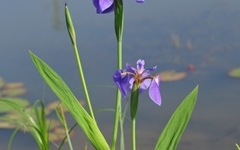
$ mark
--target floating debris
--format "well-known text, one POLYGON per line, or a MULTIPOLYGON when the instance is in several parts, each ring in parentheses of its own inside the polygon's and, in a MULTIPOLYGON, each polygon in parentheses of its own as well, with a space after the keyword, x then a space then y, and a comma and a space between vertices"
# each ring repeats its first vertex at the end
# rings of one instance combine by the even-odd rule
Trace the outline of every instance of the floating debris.
POLYGON ((22 88, 24 87, 24 83, 20 82, 10 82, 12 83, 7 83, 5 84, 5 88, 9 89, 13 89, 22 88))
POLYGON ((8 121, 3 121, 5 120, 2 121, 1 119, 0 124, 0 128, 7 129, 13 129, 17 127, 17 124, 13 124, 15 123, 8 121))
MULTIPOLYGON (((49 140, 52 142, 60 141, 64 139, 66 135, 66 131, 62 128, 60 127, 55 128, 52 132, 49 133, 49 140)), ((70 136, 73 136, 74 134, 74 132, 72 132, 71 131, 70 136)))
POLYGON ((52 112, 53 111, 58 107, 62 107, 63 108, 63 112, 67 112, 66 106, 65 108, 64 105, 59 101, 55 101, 50 103, 49 103, 45 108, 47 112, 52 112))
POLYGON ((27 91, 28 90, 24 87, 24 83, 20 82, 14 82, 6 83, 0 76, 0 98, 3 97, 15 97, 20 96, 26 93, 27 91))
POLYGON ((166 82, 170 82, 180 80, 184 78, 185 76, 186 78, 187 73, 183 71, 181 72, 177 72, 174 70, 166 70, 168 71, 164 71, 157 74, 158 75, 160 75, 161 79, 161 81, 166 82))
POLYGON ((0 96, 3 97, 16 97, 24 94, 28 91, 24 88, 22 88, 10 89, 7 88, 0 91, 0 96))
POLYGON ((229 71, 228 74, 230 77, 236 78, 240 78, 240 67, 236 67, 238 68, 235 68, 229 71))

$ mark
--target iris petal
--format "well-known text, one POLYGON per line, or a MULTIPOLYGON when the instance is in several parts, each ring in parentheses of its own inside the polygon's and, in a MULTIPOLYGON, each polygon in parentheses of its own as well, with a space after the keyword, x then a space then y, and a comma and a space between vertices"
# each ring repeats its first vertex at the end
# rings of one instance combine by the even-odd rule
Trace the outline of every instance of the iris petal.
POLYGON ((112 12, 114 9, 114 0, 93 0, 93 3, 96 9, 96 12, 99 14, 112 12))
POLYGON ((139 93, 140 94, 144 91, 148 89, 151 83, 151 79, 146 79, 140 84, 139 93))
POLYGON ((113 77, 114 82, 115 82, 123 96, 124 97, 126 97, 129 90, 130 90, 129 87, 129 75, 122 76, 123 71, 121 70, 117 70, 119 71, 116 71, 113 77))
POLYGON ((149 96, 156 104, 160 106, 161 104, 161 96, 159 88, 159 84, 160 78, 158 75, 157 77, 153 77, 155 78, 153 79, 151 84, 149 88, 149 96))
POLYGON ((136 74, 137 72, 136 68, 132 67, 131 65, 127 63, 126 66, 126 72, 130 72, 131 73, 136 74))
POLYGON ((137 70, 139 74, 143 74, 142 73, 145 69, 144 70, 145 61, 140 59, 137 61, 137 70))

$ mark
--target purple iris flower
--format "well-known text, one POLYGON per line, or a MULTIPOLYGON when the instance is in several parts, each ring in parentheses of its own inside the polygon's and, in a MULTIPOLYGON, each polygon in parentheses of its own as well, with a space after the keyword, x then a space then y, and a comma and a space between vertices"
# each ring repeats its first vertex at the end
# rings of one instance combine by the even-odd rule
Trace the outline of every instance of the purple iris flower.
POLYGON ((93 0, 93 3, 96 9, 96 11, 98 14, 102 14, 112 12, 114 9, 114 0, 93 0))
POLYGON ((133 84, 139 84, 139 94, 148 89, 149 89, 149 96, 156 104, 160 106, 161 104, 161 96, 159 88, 160 76, 153 76, 148 72, 153 71, 155 71, 157 67, 156 66, 152 68, 148 69, 144 69, 145 61, 140 59, 137 62, 137 66, 138 67, 134 68, 129 64, 126 65, 126 69, 122 70, 117 70, 114 75, 113 78, 114 81, 120 90, 124 98, 125 97, 126 97, 129 91, 131 91, 133 87, 133 84))
MULTIPOLYGON (((102 14, 109 13, 113 11, 114 11, 114 0, 93 0, 93 3, 96 9, 96 11, 98 14, 102 14)), ((136 2, 141 3, 145 2, 143 1, 145 0, 136 0, 136 2)))

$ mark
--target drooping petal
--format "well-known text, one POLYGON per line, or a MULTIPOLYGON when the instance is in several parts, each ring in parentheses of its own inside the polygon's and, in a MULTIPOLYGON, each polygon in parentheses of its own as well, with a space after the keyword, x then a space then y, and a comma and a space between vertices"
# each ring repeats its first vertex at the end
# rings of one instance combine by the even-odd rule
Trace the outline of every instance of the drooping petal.
POLYGON ((129 78, 130 76, 126 74, 123 74, 125 73, 121 70, 118 70, 118 72, 117 70, 113 76, 113 79, 116 84, 121 92, 124 98, 125 97, 126 97, 128 93, 129 89, 130 91, 129 86, 129 78))
POLYGON ((114 9, 114 0, 93 0, 93 3, 96 9, 96 12, 99 14, 109 13, 113 11, 114 9))
POLYGON ((149 95, 152 100, 158 105, 160 106, 161 104, 161 96, 159 88, 160 76, 155 76, 157 77, 153 77, 155 78, 153 79, 149 88, 149 95))

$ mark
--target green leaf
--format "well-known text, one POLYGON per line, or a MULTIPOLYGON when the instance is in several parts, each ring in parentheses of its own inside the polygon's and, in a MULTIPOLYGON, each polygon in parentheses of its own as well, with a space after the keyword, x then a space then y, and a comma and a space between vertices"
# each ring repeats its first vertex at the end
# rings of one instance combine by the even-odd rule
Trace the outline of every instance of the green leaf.
POLYGON ((27 100, 19 98, 11 98, 3 97, 5 98, 0 98, 0 113, 3 113, 11 111, 15 109, 11 104, 13 103, 19 107, 22 107, 23 108, 28 106, 29 104, 29 102, 27 100))
POLYGON ((235 144, 237 149, 238 150, 240 150, 240 148, 238 144, 235 144))
POLYGON ((30 55, 37 69, 45 81, 52 90, 58 97, 64 105, 69 111, 79 125, 90 141, 95 148, 95 149, 100 150, 108 150, 110 149, 106 141, 95 122, 90 116, 87 112, 82 106, 69 88, 57 73, 44 62, 39 58, 31 52, 30 51, 30 55))
POLYGON ((180 139, 187 125, 190 118, 196 102, 198 93, 198 86, 196 86, 194 90, 188 95, 178 107, 173 114, 168 122, 160 136, 156 145, 155 150, 174 150, 176 149, 180 139))

